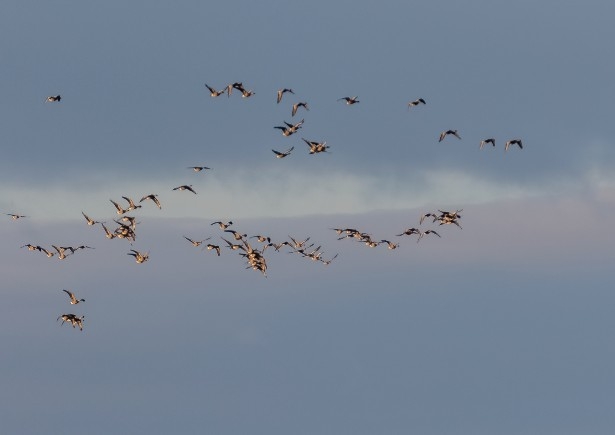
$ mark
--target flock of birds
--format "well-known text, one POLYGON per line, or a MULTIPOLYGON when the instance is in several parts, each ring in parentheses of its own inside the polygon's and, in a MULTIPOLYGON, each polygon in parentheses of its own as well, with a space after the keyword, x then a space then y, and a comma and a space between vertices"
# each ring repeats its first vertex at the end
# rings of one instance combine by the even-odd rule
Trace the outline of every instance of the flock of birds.
MULTIPOLYGON (((310 236, 302 239, 288 235, 288 240, 274 241, 271 236, 260 235, 249 235, 233 228, 233 221, 220 221, 211 222, 210 226, 217 225, 222 233, 219 238, 220 242, 211 241, 212 236, 200 239, 191 236, 183 235, 184 239, 194 247, 213 252, 219 257, 224 250, 235 251, 245 262, 245 268, 257 271, 266 277, 268 265, 265 252, 287 252, 328 266, 339 254, 325 258, 322 248, 322 244, 310 243, 310 236)), ((139 223, 132 213, 144 207, 146 202, 151 203, 162 211, 162 205, 159 194, 144 194, 137 203, 130 196, 122 196, 123 202, 110 199, 117 215, 112 221, 114 226, 106 221, 100 221, 92 218, 82 211, 83 216, 88 226, 99 226, 107 239, 124 239, 130 243, 131 247, 127 255, 133 257, 136 263, 143 264, 150 260, 150 253, 131 248, 137 239, 137 228, 139 223)), ((425 236, 435 236, 440 238, 441 234, 432 228, 420 229, 427 218, 431 218, 431 223, 439 226, 454 225, 460 229, 461 210, 450 211, 439 210, 435 212, 427 212, 420 217, 418 226, 405 229, 391 237, 377 238, 369 233, 353 228, 330 228, 336 232, 339 240, 353 240, 373 249, 380 245, 386 245, 389 250, 397 249, 400 245, 393 237, 402 238, 409 236, 417 236, 417 243, 425 236)), ((43 253, 49 258, 64 260, 82 250, 95 249, 88 245, 72 246, 52 244, 50 249, 34 243, 27 243, 22 246, 30 251, 43 253)), ((241 93, 242 98, 250 98, 256 95, 254 91, 246 89, 241 82, 234 82, 219 90, 205 84, 213 99, 226 94, 229 98, 235 90, 241 93)), ((274 126, 285 137, 292 136, 302 128, 306 119, 296 122, 283 122, 284 125, 274 126)), ((68 313, 59 315, 58 320, 83 330, 84 316, 68 313)), ((301 139, 307 145, 309 154, 327 153, 330 147, 324 142, 301 139)), ((292 104, 291 117, 295 116, 299 110, 309 111, 308 102, 299 101, 292 104)), ((459 132, 451 129, 442 132, 439 137, 439 143, 451 136, 461 139, 459 132)), ((282 88, 277 91, 277 104, 281 103, 286 94, 295 95, 294 89, 282 88)), ((186 191, 196 195, 196 191, 192 184, 182 184, 169 190, 174 191, 186 191)), ((296 147, 292 146, 283 151, 272 150, 276 158, 281 159, 289 156, 296 147)), ((86 300, 77 298, 71 291, 64 289, 71 305, 76 305, 86 300)), ((360 103, 357 95, 337 99, 350 106, 360 103)), ((514 144, 523 150, 522 140, 513 138, 505 143, 505 152, 514 144)), ((408 110, 427 103, 422 97, 408 103, 408 110)), ((487 138, 480 141, 480 150, 486 145, 495 146, 495 138, 487 138)), ((193 172, 211 171, 209 166, 188 166, 193 172)), ((60 95, 46 97, 45 102, 58 103, 63 99, 60 95)), ((5 213, 15 220, 29 217, 18 213, 5 213)))

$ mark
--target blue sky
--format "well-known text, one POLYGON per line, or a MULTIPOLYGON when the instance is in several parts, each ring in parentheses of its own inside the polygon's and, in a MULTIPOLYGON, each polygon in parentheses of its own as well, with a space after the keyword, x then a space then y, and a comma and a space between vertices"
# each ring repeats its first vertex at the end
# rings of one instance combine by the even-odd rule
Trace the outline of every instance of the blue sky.
POLYGON ((346 434, 608 434, 615 425, 612 415, 615 358, 612 284, 613 236, 607 221, 615 210, 614 146, 610 129, 615 69, 612 53, 614 6, 608 2, 386 2, 377 6, 350 2, 238 2, 196 2, 5 2, 0 9, 2 156, 0 160, 0 212, 25 214, 28 218, 0 223, 2 275, 0 314, 2 337, 0 420, 7 434, 65 433, 67 428, 85 433, 346 434), (249 235, 266 234, 276 241, 309 237, 334 261, 327 267, 292 254, 267 251, 268 277, 247 269, 237 254, 225 249, 220 257, 189 245, 182 236, 221 242, 214 220, 234 220, 234 228, 249 235), (108 199, 139 198, 153 192, 160 196, 162 211, 149 202, 135 213, 140 222, 135 243, 105 239, 101 226, 87 227, 81 213, 109 222, 117 215, 108 199), (462 227, 437 227, 442 238, 394 236, 419 223, 420 214, 438 209, 463 209, 462 227), (335 227, 356 227, 378 238, 400 241, 400 249, 370 248, 335 236, 335 227), (93 246, 63 261, 19 248, 26 243, 93 246), (239 80, 256 95, 210 98, 204 84, 219 88, 239 80), (57 315, 71 310, 86 316, 83 333, 55 321, 57 315), (309 155, 301 137, 330 144, 330 154, 309 155), (287 138, 272 127, 306 118, 299 133, 287 138), (125 254, 132 248, 150 252, 151 260, 140 266, 125 254), (72 308, 61 289, 70 288, 87 301, 72 308), (291 104, 306 100, 311 108, 291 118, 291 104), (505 141, 521 138, 525 148, 503 151, 505 141), (276 159, 270 149, 296 148, 288 158, 276 159), (496 148, 479 150, 480 139, 496 137, 496 148), (285 86, 296 91, 276 104, 276 91, 285 86), (437 137, 446 129, 457 129, 462 139, 437 137), (356 95, 361 102, 350 107, 337 99, 356 95), (428 103, 408 110, 407 103, 421 96, 428 103), (191 183, 199 194, 170 190, 191 183), (187 166, 206 165, 213 170, 194 174, 187 166), (63 95, 60 103, 43 103, 47 95, 63 95))

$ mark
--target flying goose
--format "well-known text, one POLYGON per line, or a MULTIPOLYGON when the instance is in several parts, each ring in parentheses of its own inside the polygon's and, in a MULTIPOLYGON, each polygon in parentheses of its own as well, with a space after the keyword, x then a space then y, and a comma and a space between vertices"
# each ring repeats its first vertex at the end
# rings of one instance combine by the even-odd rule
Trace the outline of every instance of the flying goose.
POLYGON ((518 145, 520 149, 523 149, 522 142, 520 139, 514 139, 506 142, 505 147, 505 151, 507 151, 510 146, 513 145, 518 145))
POLYGON ((129 211, 123 208, 116 202, 110 199, 110 201, 115 207, 118 215, 121 215, 129 211))
POLYGON ((279 104, 281 101, 284 93, 288 92, 292 94, 294 94, 294 90, 288 88, 284 88, 277 91, 277 103, 279 104))
POLYGON ((203 170, 210 170, 211 168, 204 166, 190 166, 192 167, 188 167, 188 169, 193 169, 195 173, 196 172, 199 172, 203 170))
POLYGON ((357 99, 358 97, 359 96, 354 96, 352 97, 343 97, 338 99, 337 101, 345 100, 347 105, 350 105, 361 102, 357 99))
POLYGON ((57 251, 58 255, 57 258, 61 260, 67 258, 66 253, 65 255, 66 248, 62 247, 59 247, 55 245, 52 245, 52 249, 53 248, 57 251))
POLYGON ((225 88, 220 91, 218 91, 206 84, 205 85, 210 92, 210 96, 213 97, 217 97, 225 93, 226 92, 226 88, 225 88))
POLYGON ((61 318, 62 320, 61 326, 62 325, 66 322, 66 323, 70 323, 73 327, 74 328, 78 325, 80 330, 83 330, 83 321, 85 317, 86 316, 83 316, 79 317, 74 314, 61 314, 57 319, 58 322, 61 318))
POLYGON ((217 221, 212 223, 209 225, 213 225, 217 224, 218 225, 220 229, 225 230, 234 223, 231 221, 226 222, 226 223, 221 221, 217 221))
POLYGON ((149 258, 149 253, 142 253, 136 250, 132 249, 130 250, 132 251, 126 254, 134 257, 136 262, 140 264, 146 262, 149 258))
POLYGON ((88 225, 92 226, 98 223, 102 223, 101 222, 93 220, 82 211, 82 214, 86 220, 88 225))
POLYGON ((140 198, 142 199, 138 202, 142 202, 148 199, 149 199, 154 202, 159 209, 161 209, 161 204, 157 197, 157 194, 150 194, 140 198))
POLYGON ((489 138, 487 139, 481 140, 480 145, 479 144, 480 149, 483 149, 484 145, 489 144, 491 144, 494 148, 495 146, 495 139, 493 138, 489 138))
POLYGON ((294 117, 299 107, 303 107, 305 110, 309 111, 308 104, 305 102, 299 102, 295 104, 293 104, 292 109, 291 116, 294 117))
POLYGON ((24 215, 23 215, 8 213, 5 214, 9 216, 14 220, 18 220, 17 219, 28 217, 24 215))
POLYGON ((441 133, 439 138, 439 142, 443 141, 446 136, 448 135, 452 135, 458 138, 458 139, 462 139, 461 138, 459 135, 457 130, 448 130, 441 133))
POLYGON ((70 303, 71 305, 75 305, 81 302, 83 302, 86 300, 84 299, 77 299, 74 294, 70 291, 65 289, 62 290, 67 293, 70 299, 70 303))
POLYGON ((424 235, 430 234, 434 234, 439 237, 441 237, 436 231, 432 230, 427 230, 423 232, 419 232, 419 236, 417 240, 417 244, 419 242, 424 235))
POLYGON ((294 146, 290 148, 283 152, 277 151, 272 149, 272 151, 276 156, 276 158, 283 158, 288 156, 294 150, 294 146))
POLYGON ((251 90, 245 90, 245 88, 242 92, 242 98, 248 98, 256 94, 255 93, 255 92, 251 90))
POLYGON ((205 247, 207 247, 207 250, 215 250, 218 256, 220 256, 221 251, 219 245, 209 244, 205 247))
POLYGON ((422 98, 418 98, 417 100, 409 102, 408 105, 408 110, 412 107, 414 107, 420 104, 426 104, 425 100, 422 98))
POLYGON ((419 229, 415 228, 409 228, 400 234, 397 234, 397 236, 411 235, 416 234, 421 234, 421 232, 419 229))
POLYGON ((388 245, 388 249, 393 250, 399 247, 399 243, 397 243, 397 244, 387 240, 383 239, 380 243, 385 243, 388 245))
POLYGON ((128 209, 127 207, 126 212, 130 211, 135 210, 142 207, 141 205, 136 205, 132 199, 128 197, 124 196, 121 197, 126 200, 129 204, 128 209))
POLYGON ((212 237, 209 237, 205 239, 200 241, 196 241, 191 239, 186 236, 183 237, 190 242, 194 247, 198 247, 199 246, 205 241, 209 240, 212 237))
POLYGON ((173 188, 172 190, 178 190, 182 191, 187 190, 195 194, 196 194, 196 192, 192 187, 192 185, 184 185, 173 188))
POLYGON ((327 152, 327 149, 331 147, 326 145, 326 141, 323 142, 309 141, 304 138, 301 139, 310 147, 309 154, 321 153, 322 152, 327 152))
POLYGON ((225 229, 224 232, 227 232, 232 233, 235 240, 241 240, 245 237, 247 237, 247 234, 242 234, 237 231, 233 230, 225 229))
POLYGON ((61 101, 61 96, 59 95, 55 95, 57 96, 50 96, 46 97, 45 102, 57 102, 61 101))
POLYGON ((236 89, 243 93, 245 90, 241 82, 234 82, 234 83, 227 85, 226 89, 227 95, 228 98, 232 94, 232 89, 236 89))
POLYGON ((101 223, 102 226, 105 232, 106 236, 108 239, 112 239, 116 237, 116 234, 113 233, 109 231, 107 227, 103 224, 105 223, 101 223))

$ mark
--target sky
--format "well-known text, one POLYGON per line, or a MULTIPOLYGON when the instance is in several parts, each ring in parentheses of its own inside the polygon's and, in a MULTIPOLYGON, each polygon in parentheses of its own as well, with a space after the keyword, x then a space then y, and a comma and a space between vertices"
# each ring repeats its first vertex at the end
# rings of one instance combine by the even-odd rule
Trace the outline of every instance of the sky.
POLYGON ((213 433, 220 434, 611 434, 615 425, 613 283, 614 235, 607 220, 615 211, 615 146, 610 129, 615 72, 613 2, 526 1, 354 2, 256 2, 70 1, 7 1, 0 6, 1 147, 0 172, 1 301, 0 414, 2 433, 63 435, 68 430, 91 434, 213 433), (234 229, 250 236, 265 234, 275 241, 309 238, 331 262, 328 266, 285 250, 266 250, 267 276, 253 270, 220 237, 230 237, 211 222, 232 220, 234 229), (147 200, 137 211, 137 240, 107 240, 100 225, 88 226, 81 212, 110 225, 117 216, 110 200, 136 199, 157 193, 162 209, 147 200), (354 228, 400 244, 395 251, 339 239, 333 228, 354 228), (91 246, 62 261, 21 247, 27 245, 91 246), (418 222, 422 214, 439 210, 461 210, 461 227, 418 222), (205 84, 218 89, 239 81, 255 95, 211 98, 205 84), (85 316, 83 332, 55 320, 68 311, 85 316), (184 237, 222 244, 222 255, 190 245, 184 237), (303 139, 328 142, 330 152, 311 156, 303 139), (275 126, 306 120, 297 133, 285 138, 275 126), (397 236, 410 227, 436 230, 440 236, 397 236), (149 252, 150 260, 140 265, 126 254, 132 249, 149 252), (87 301, 72 307, 62 289, 69 289, 87 301), (310 106, 291 117, 291 105, 301 100, 310 106), (271 150, 295 149, 285 159, 276 159, 271 150), (459 136, 438 141, 441 131, 458 130, 459 136), (283 87, 294 90, 276 104, 276 92, 283 87), (480 140, 492 137, 497 145, 479 149, 480 140), (503 146, 512 139, 522 139, 523 149, 503 146), (339 98, 357 96, 360 103, 348 106, 339 98), (191 184, 197 194, 172 188, 191 184), (62 95, 61 102, 44 102, 49 95, 62 95), (206 166, 210 169, 196 173, 189 166, 206 166), (407 108, 418 97, 427 104, 407 108))

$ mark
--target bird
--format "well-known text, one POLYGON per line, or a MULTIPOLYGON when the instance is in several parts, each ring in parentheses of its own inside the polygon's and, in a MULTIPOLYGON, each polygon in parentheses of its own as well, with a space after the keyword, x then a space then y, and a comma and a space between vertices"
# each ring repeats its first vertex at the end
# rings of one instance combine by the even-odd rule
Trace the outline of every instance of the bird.
POLYGON ((293 134, 299 130, 302 126, 304 122, 304 118, 301 121, 295 124, 287 123, 289 122, 283 121, 285 125, 286 126, 276 126, 273 128, 277 129, 281 129, 282 135, 287 137, 293 134))
POLYGON ((277 91, 277 103, 279 104, 281 101, 284 93, 288 92, 289 93, 294 94, 294 91, 291 89, 287 88, 283 88, 277 91))
POLYGON ((225 88, 220 91, 218 91, 206 84, 205 85, 210 92, 210 96, 213 97, 217 97, 225 93, 227 89, 225 88))
POLYGON ((294 104, 293 103, 292 109, 291 116, 294 117, 299 107, 303 107, 305 110, 309 111, 308 104, 305 102, 299 102, 294 104))
POLYGON ((255 92, 251 90, 245 90, 245 88, 242 92, 242 98, 248 98, 256 94, 255 93, 255 92))
POLYGON ((439 142, 443 141, 446 136, 448 135, 452 135, 458 138, 458 139, 462 139, 461 138, 458 133, 457 130, 448 130, 441 133, 439 138, 439 142))
POLYGON ((130 250, 132 251, 126 254, 134 257, 136 262, 140 264, 146 262, 149 258, 149 253, 142 253, 136 250, 132 249, 130 250))
POLYGON ((101 223, 102 226, 105 232, 106 236, 108 239, 112 239, 116 237, 116 234, 112 233, 104 224, 105 223, 101 223))
POLYGON ((52 247, 56 250, 58 254, 57 258, 61 260, 62 260, 68 257, 66 255, 65 252, 66 248, 62 247, 59 247, 55 245, 52 245, 52 247))
POLYGON ((18 219, 28 217, 24 215, 15 214, 11 213, 6 213, 6 215, 10 216, 13 220, 17 220, 18 219))
POLYGON ((225 229, 224 232, 227 232, 232 233, 235 240, 241 240, 245 237, 247 237, 247 234, 241 234, 240 232, 233 230, 225 229))
POLYGON ((46 97, 45 102, 60 102, 61 100, 61 95, 57 95, 55 96, 50 96, 46 97))
POLYGON ((412 101, 408 103, 408 110, 412 107, 414 107, 420 104, 426 104, 425 100, 423 98, 419 98, 416 100, 412 101))
POLYGON ((520 139, 514 139, 506 142, 505 147, 505 151, 507 151, 510 146, 513 145, 518 145, 520 149, 523 149, 522 142, 520 139))
POLYGON ((480 145, 479 144, 480 149, 483 149, 484 145, 489 144, 491 144, 494 148, 495 146, 495 139, 493 138, 489 138, 487 139, 481 140, 480 145))
POLYGON ((228 98, 232 94, 232 89, 236 89, 243 93, 245 90, 242 83, 240 82, 234 82, 234 83, 227 85, 226 89, 227 95, 228 98))
POLYGON ((198 247, 199 246, 205 241, 209 240, 212 237, 209 237, 205 239, 200 241, 196 241, 191 239, 186 236, 183 237, 190 242, 194 247, 198 247))
POLYGON ((35 245, 29 244, 28 242, 28 244, 21 246, 21 248, 26 247, 29 249, 27 250, 33 251, 37 250, 37 246, 35 245))
POLYGON ((88 225, 92 226, 98 223, 102 223, 101 222, 93 220, 82 211, 82 214, 86 220, 88 225))
POLYGON ((215 250, 218 256, 220 256, 221 251, 219 245, 209 244, 205 247, 207 247, 207 250, 215 250))
POLYGON ((359 96, 354 96, 352 97, 343 97, 338 99, 337 101, 345 100, 347 105, 350 105, 361 102, 357 99, 358 97, 359 96))
POLYGON ((388 249, 393 250, 399 247, 399 243, 397 243, 397 244, 387 240, 383 239, 380 243, 385 243, 388 245, 388 249))
POLYGON ((245 250, 244 246, 239 244, 235 244, 228 240, 223 237, 221 237, 223 241, 227 243, 228 247, 232 250, 236 250, 240 249, 245 250))
POLYGON ((143 207, 140 205, 136 205, 132 199, 128 197, 124 196, 121 197, 126 200, 129 204, 127 210, 126 208, 126 212, 134 210, 143 207))
POLYGON ((408 229, 407 229, 403 232, 401 234, 397 234, 397 236, 410 235, 417 234, 421 235, 421 231, 416 228, 410 228, 408 229))
POLYGON ((199 172, 203 170, 211 170, 211 168, 210 167, 202 166, 190 166, 192 167, 188 167, 188 169, 193 169, 195 173, 196 172, 199 172))
POLYGON ((112 202, 116 209, 118 215, 121 215, 129 211, 123 208, 116 202, 110 199, 110 202, 112 202))
POLYGON ((48 258, 54 257, 55 253, 51 252, 44 248, 40 246, 37 246, 36 249, 40 252, 41 252, 45 253, 48 258))
POLYGON ((231 221, 226 222, 226 223, 221 221, 217 221, 212 223, 209 225, 213 225, 217 224, 218 225, 220 229, 225 230, 234 223, 231 221))
POLYGON ((138 202, 142 202, 148 199, 152 200, 160 210, 161 208, 161 204, 159 200, 158 199, 156 194, 150 194, 140 198, 142 199, 138 202))
POLYGON ((324 142, 309 141, 304 138, 301 139, 310 147, 309 154, 313 154, 323 152, 328 152, 327 149, 331 147, 326 145, 326 141, 324 142))
POLYGON ((81 302, 83 302, 86 300, 84 299, 77 299, 74 294, 70 291, 65 289, 62 290, 67 293, 70 299, 70 303, 71 305, 75 305, 81 302))
POLYGON ((419 232, 419 236, 417 240, 417 244, 419 242, 424 235, 430 234, 434 234, 439 237, 441 237, 436 231, 432 230, 427 230, 423 232, 419 232))
POLYGON ((294 146, 282 152, 278 151, 272 149, 272 151, 276 156, 276 158, 283 158, 288 156, 294 150, 294 146))
POLYGON ((178 190, 182 191, 187 190, 195 194, 196 194, 196 192, 192 187, 192 185, 184 185, 173 188, 172 190, 178 190))
POLYGON ((57 319, 58 322, 61 318, 62 320, 61 326, 65 323, 70 323, 75 329, 75 326, 79 326, 80 330, 83 330, 83 321, 85 317, 86 316, 83 316, 79 317, 74 314, 61 314, 57 319))

